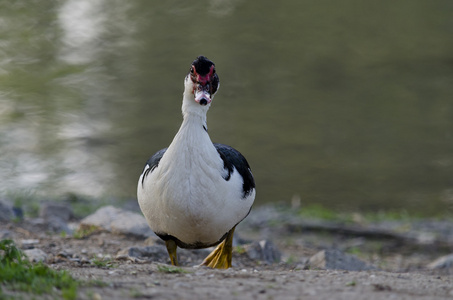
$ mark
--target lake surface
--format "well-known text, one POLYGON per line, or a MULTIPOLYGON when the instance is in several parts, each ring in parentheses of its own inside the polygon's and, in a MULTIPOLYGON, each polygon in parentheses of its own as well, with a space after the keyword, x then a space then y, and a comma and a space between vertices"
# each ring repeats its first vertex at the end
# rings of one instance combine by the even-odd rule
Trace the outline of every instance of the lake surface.
POLYGON ((208 114, 209 131, 213 141, 228 144, 238 149, 247 157, 255 176, 258 190, 256 203, 285 202, 300 198, 302 205, 319 204, 336 209, 367 211, 402 209, 427 215, 453 212, 453 2, 436 0, 416 1, 254 1, 236 0, 186 1, 143 1, 98 0, 34 1, 17 0, 0 2, 0 191, 1 195, 29 194, 41 197, 56 197, 70 193, 102 198, 111 197, 129 199, 135 197, 136 183, 147 158, 170 143, 182 120, 180 110, 184 79, 194 58, 203 54, 215 62, 221 85, 208 114))

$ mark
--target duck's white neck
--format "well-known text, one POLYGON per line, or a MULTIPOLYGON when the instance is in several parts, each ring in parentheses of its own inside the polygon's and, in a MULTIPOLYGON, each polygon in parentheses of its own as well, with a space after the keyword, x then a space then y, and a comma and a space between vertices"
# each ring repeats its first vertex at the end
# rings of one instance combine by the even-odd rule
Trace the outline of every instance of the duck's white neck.
POLYGON ((186 81, 182 107, 183 121, 177 133, 159 164, 162 165, 167 164, 175 167, 177 175, 176 176, 189 177, 206 168, 210 168, 212 172, 223 172, 223 163, 207 132, 206 115, 209 108, 209 104, 203 106, 196 102, 192 91, 194 85, 190 82, 186 81))
POLYGON ((186 78, 185 83, 185 88, 183 96, 182 111, 183 116, 184 120, 183 123, 188 121, 195 122, 199 122, 203 127, 207 128, 206 116, 210 106, 210 103, 206 105, 201 105, 195 101, 193 90, 193 85, 192 81, 188 78, 186 78))

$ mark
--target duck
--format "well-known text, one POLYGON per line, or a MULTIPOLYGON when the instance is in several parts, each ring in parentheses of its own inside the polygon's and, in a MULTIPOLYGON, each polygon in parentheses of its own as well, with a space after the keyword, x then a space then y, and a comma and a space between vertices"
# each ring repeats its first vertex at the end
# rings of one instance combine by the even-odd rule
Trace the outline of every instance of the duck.
POLYGON ((205 56, 198 56, 192 63, 188 73, 185 77, 182 104, 182 124, 169 146, 158 151, 148 159, 138 181, 137 196, 140 208, 152 231, 164 241, 172 265, 178 266, 177 248, 196 249, 215 247, 213 251, 204 259, 201 265, 219 269, 226 269, 232 266, 233 237, 236 226, 250 213, 256 195, 255 182, 250 166, 245 157, 237 150, 230 146, 212 142, 208 133, 207 120, 207 113, 220 86, 219 76, 216 72, 215 64, 205 56))

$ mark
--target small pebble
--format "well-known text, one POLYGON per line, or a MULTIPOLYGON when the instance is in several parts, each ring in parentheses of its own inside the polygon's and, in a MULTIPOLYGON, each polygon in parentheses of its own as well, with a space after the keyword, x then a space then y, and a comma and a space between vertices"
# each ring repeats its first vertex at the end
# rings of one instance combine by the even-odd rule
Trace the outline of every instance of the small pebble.
POLYGON ((29 261, 34 262, 38 262, 45 261, 47 258, 47 254, 43 251, 41 249, 33 248, 35 249, 30 249, 24 250, 24 253, 27 257, 29 261))
POLYGON ((30 245, 38 244, 39 242, 39 240, 37 239, 25 239, 21 241, 22 246, 32 246, 30 245))
POLYGON ((92 295, 92 299, 95 300, 102 300, 102 296, 98 293, 93 293, 92 295))

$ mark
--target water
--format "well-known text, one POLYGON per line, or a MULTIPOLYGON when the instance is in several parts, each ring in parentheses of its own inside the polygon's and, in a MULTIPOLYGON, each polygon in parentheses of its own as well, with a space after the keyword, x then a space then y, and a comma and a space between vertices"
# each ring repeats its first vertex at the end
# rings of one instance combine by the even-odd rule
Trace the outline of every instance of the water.
POLYGON ((450 1, 384 1, 374 2, 352 1, 269 1, 219 0, 190 2, 170 1, 71 0, 61 1, 16 1, 1 1, 0 9, 0 194, 31 193, 44 196, 55 196, 73 193, 98 197, 134 198, 138 177, 147 158, 170 143, 181 122, 180 110, 184 79, 193 58, 204 54, 215 62, 222 84, 208 115, 209 132, 213 141, 233 145, 248 158, 257 181, 257 203, 288 201, 299 196, 303 204, 317 203, 337 209, 356 210, 403 209, 428 215, 453 211, 453 6, 450 1))

